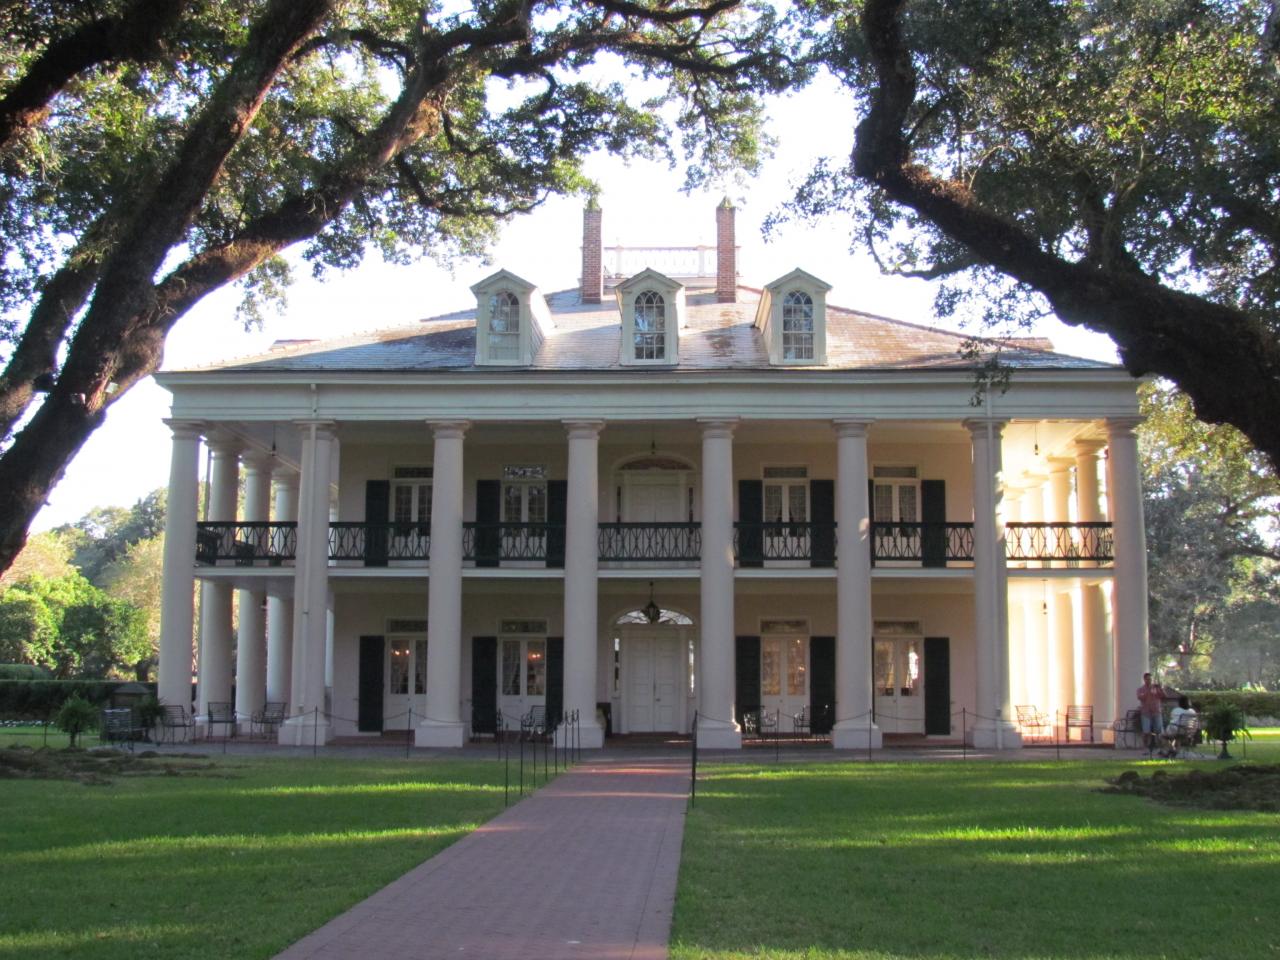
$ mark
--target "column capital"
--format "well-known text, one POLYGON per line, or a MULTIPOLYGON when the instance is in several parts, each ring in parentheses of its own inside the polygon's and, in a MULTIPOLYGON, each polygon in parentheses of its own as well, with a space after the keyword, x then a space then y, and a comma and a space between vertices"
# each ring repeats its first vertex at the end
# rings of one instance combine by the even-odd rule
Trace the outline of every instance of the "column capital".
POLYGON ((169 427, 172 433, 173 439, 200 439, 206 427, 206 422, 198 420, 189 420, 177 418, 166 418, 163 422, 169 427))
POLYGON ((427 420, 426 424, 430 428, 434 439, 462 439, 471 425, 470 421, 464 420, 427 420))
POLYGON ((323 419, 305 419, 293 421, 293 425, 298 428, 301 432, 309 432, 313 427, 318 435, 325 435, 328 439, 332 439, 336 438, 336 431, 337 425, 335 421, 323 419))
POLYGON ((986 438, 988 427, 990 427, 992 437, 997 439, 1001 438, 1008 421, 994 418, 970 418, 962 421, 962 425, 969 430, 972 438, 981 439, 986 438))
POLYGON ((1059 474, 1070 471, 1075 465, 1075 458, 1056 456, 1049 456, 1046 459, 1050 469, 1050 474, 1059 474))
POLYGON ((272 480, 278 486, 291 488, 296 490, 300 482, 300 473, 290 465, 277 461, 272 470, 272 480))
POLYGON ((274 458, 271 453, 256 449, 251 449, 244 452, 241 457, 241 462, 247 471, 258 471, 271 472, 274 458))
POLYGON ((1107 445, 1107 441, 1103 439, 1078 439, 1073 442, 1077 458, 1090 457, 1097 459, 1100 453, 1107 445))
POLYGON ((605 421, 596 419, 587 419, 585 420, 565 420, 561 421, 570 439, 588 439, 597 437, 605 426, 605 421))
POLYGON ((1145 418, 1141 416, 1128 416, 1126 417, 1118 417, 1106 418, 1105 423, 1109 440, 1114 439, 1134 437, 1136 428, 1144 422, 1145 418))
POLYGON ((236 438, 224 436, 215 433, 205 438, 206 445, 215 458, 238 456, 243 448, 243 443, 236 438))
POLYGON ((832 424, 839 438, 865 438, 874 421, 863 419, 834 419, 832 424))
POLYGON ((734 432, 741 421, 739 417, 717 417, 713 418, 696 418, 696 422, 702 430, 703 437, 718 437, 731 438, 734 432))

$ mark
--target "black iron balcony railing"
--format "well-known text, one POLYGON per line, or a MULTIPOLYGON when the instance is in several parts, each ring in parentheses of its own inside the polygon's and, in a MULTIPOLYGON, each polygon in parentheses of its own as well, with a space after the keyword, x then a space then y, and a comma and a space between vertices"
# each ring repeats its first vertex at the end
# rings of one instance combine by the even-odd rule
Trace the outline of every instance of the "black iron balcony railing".
POLYGON ((973 522, 888 522, 874 521, 872 525, 872 565, 879 561, 914 561, 926 566, 944 566, 950 562, 973 561, 973 522))
POLYGON ((502 562, 543 561, 552 566, 562 566, 564 555, 564 526, 559 524, 516 522, 463 522, 463 560, 475 561, 478 566, 495 566, 502 562))
POLYGON ((739 522, 734 523, 734 541, 735 557, 741 567, 760 566, 764 561, 806 561, 816 566, 833 566, 835 561, 836 541, 836 525, 832 522, 739 522))
POLYGON ((431 538, 430 523, 364 522, 332 522, 329 531, 329 556, 331 560, 359 560, 370 566, 382 566, 391 561, 425 561, 429 559, 431 538))
POLYGON ((295 559, 297 544, 296 522, 197 522, 196 563, 203 565, 214 565, 225 560, 244 566, 260 565, 275 566, 295 559))
POLYGON ((1010 522, 1005 525, 1006 556, 1010 560, 1089 562, 1111 562, 1114 558, 1114 550, 1112 526, 1111 522, 1010 522))
POLYGON ((598 534, 599 560, 603 562, 683 562, 699 560, 701 551, 701 524, 694 522, 641 523, 629 522, 625 523, 600 523, 598 534))

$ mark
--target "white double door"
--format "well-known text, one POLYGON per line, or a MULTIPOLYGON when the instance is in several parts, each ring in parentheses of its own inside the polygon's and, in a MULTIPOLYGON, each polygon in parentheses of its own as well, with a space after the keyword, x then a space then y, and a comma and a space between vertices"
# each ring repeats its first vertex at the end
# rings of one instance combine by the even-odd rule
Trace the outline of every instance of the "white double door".
POLYGON ((874 641, 874 681, 876 722, 883 733, 924 734, 924 706, 923 639, 919 637, 876 637, 874 641))
POLYGON ((687 638, 681 629, 669 627, 636 627, 629 628, 622 636, 624 713, 626 718, 625 733, 670 732, 684 732, 687 728, 687 638))

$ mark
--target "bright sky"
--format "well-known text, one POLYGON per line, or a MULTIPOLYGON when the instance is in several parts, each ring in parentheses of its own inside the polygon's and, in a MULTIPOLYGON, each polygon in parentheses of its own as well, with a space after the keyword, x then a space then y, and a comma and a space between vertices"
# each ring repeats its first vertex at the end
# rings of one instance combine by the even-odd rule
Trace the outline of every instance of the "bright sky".
MULTIPOLYGON (((587 171, 600 184, 605 244, 686 246, 714 242, 714 208, 726 192, 736 205, 740 282, 757 287, 799 267, 834 285, 827 302, 918 323, 933 323, 932 284, 882 276, 865 252, 850 253, 848 225, 839 219, 785 226, 765 245, 759 228, 764 218, 782 204, 819 157, 848 158, 856 118, 852 101, 828 80, 772 105, 770 131, 780 143, 763 176, 747 184, 690 196, 680 193, 683 171, 651 163, 624 164, 608 156, 593 157, 587 171)), ((469 286, 501 266, 549 291, 574 287, 579 274, 582 198, 552 199, 534 213, 512 222, 504 231, 489 263, 461 263, 452 275, 428 261, 406 267, 388 266, 374 256, 358 269, 317 283, 300 263, 285 313, 267 318, 262 331, 245 332, 235 319, 236 291, 226 290, 205 300, 178 323, 167 341, 165 368, 185 368, 261 351, 277 339, 317 339, 363 330, 398 326, 474 303, 469 286)), ((170 395, 148 378, 110 408, 106 424, 94 434, 70 466, 33 526, 34 532, 76 520, 92 507, 130 504, 168 482, 169 432, 161 420, 169 414, 170 395)), ((1054 321, 1038 329, 1062 352, 1114 362, 1115 352, 1107 338, 1071 329, 1054 321)))

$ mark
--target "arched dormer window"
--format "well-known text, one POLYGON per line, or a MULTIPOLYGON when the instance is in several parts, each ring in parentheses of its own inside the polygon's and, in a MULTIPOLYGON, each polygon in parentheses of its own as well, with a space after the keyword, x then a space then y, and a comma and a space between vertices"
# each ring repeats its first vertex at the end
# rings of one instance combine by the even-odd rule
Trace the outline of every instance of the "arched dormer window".
POLYGON ((655 290, 645 290, 636 297, 634 303, 634 355, 636 360, 664 360, 666 339, 666 304, 662 295, 655 290))
POLYGON ((520 358, 520 333, 519 329, 520 307, 518 298, 507 289, 494 293, 489 300, 488 334, 489 338, 489 357, 494 360, 515 360, 520 358))
POLYGON ((782 316, 783 322, 783 357, 790 360, 814 359, 814 320, 813 299, 802 290, 791 290, 784 297, 782 316))

